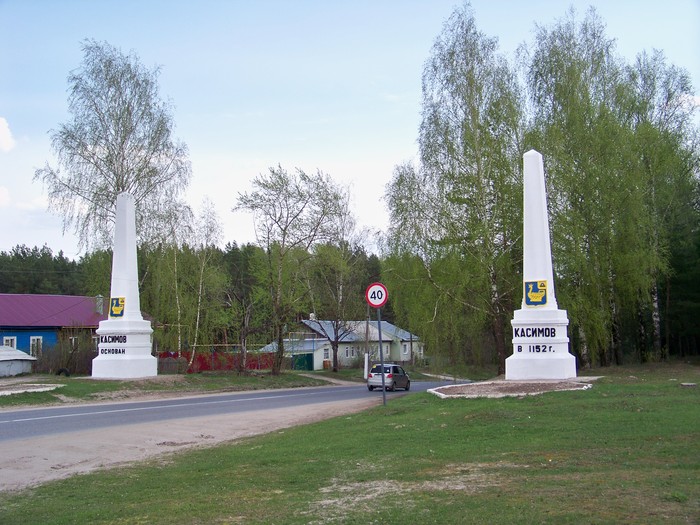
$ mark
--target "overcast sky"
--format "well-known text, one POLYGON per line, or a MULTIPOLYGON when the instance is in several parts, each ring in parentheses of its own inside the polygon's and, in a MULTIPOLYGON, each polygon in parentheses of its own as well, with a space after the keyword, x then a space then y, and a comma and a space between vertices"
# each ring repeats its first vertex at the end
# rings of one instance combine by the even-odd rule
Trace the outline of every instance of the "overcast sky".
MULTIPOLYGON (((66 75, 82 63, 81 40, 106 41, 126 52, 133 51, 147 67, 161 66, 160 95, 174 104, 175 136, 189 145, 193 174, 186 201, 197 210, 205 196, 213 202, 224 229, 223 242, 255 242, 251 217, 231 210, 240 192, 250 191, 252 178, 278 164, 288 170, 322 171, 351 188, 353 209, 361 225, 376 230, 385 228, 389 218, 382 197, 395 165, 416 158, 423 66, 446 19, 461 2, 450 0, 204 0, 190 1, 166 0, 0 0, 0 252, 22 243, 30 247, 47 244, 56 254, 61 249, 70 259, 80 255, 73 235, 62 232, 62 218, 47 212, 46 190, 32 179, 35 170, 47 162, 56 167, 50 148, 49 131, 68 121, 66 75)), ((532 41, 535 24, 550 25, 573 5, 581 19, 592 4, 607 25, 607 35, 617 40, 618 52, 629 60, 643 50, 662 49, 670 62, 689 70, 697 94, 700 89, 700 0, 633 0, 567 1, 475 0, 471 2, 480 31, 498 38, 501 51, 510 57, 519 43, 532 41)))

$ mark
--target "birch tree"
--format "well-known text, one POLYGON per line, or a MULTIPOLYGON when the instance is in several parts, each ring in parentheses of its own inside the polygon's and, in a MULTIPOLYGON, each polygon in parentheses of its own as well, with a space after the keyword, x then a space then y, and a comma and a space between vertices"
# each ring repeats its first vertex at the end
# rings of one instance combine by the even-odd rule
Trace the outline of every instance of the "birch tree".
POLYGON ((647 353, 647 312, 651 312, 655 352, 660 354, 660 332, 657 279, 669 271, 668 234, 674 227, 673 204, 687 203, 679 208, 690 212, 687 195, 692 194, 692 164, 683 161, 685 155, 681 137, 687 136, 680 123, 689 119, 681 101, 690 93, 683 76, 666 68, 658 59, 651 64, 642 56, 635 67, 629 68, 616 54, 614 41, 605 34, 605 25, 592 8, 580 21, 573 10, 550 27, 539 27, 528 61, 527 78, 534 109, 533 128, 528 140, 545 154, 554 255, 562 300, 570 312, 573 338, 583 365, 622 363, 627 339, 636 339, 637 353, 647 353))
POLYGON ((509 319, 518 289, 516 279, 519 260, 518 244, 521 233, 521 173, 520 160, 523 119, 520 91, 512 66, 497 51, 497 41, 479 32, 471 9, 467 5, 453 12, 435 43, 423 73, 423 107, 419 138, 421 164, 418 168, 408 165, 399 166, 387 191, 392 223, 392 242, 414 246, 424 262, 431 282, 469 317, 480 319, 493 337, 500 369, 504 371, 509 319))
POLYGON ((159 68, 147 69, 134 53, 126 54, 107 43, 88 40, 82 46, 84 56, 82 66, 68 75, 70 120, 50 132, 52 148, 57 161, 56 167, 47 164, 35 172, 34 179, 42 182, 48 191, 49 207, 63 216, 64 230, 73 228, 82 247, 107 246, 111 244, 116 197, 120 192, 128 192, 135 198, 137 231, 142 242, 162 230, 161 218, 177 204, 178 198, 189 182, 191 171, 187 147, 173 137, 173 105, 160 99, 158 84, 159 68))
POLYGON ((245 373, 247 369, 249 343, 266 330, 266 313, 269 309, 270 297, 263 285, 264 280, 260 278, 266 257, 264 252, 259 246, 248 244, 239 247, 234 243, 227 245, 224 251, 223 261, 229 278, 228 284, 225 290, 226 300, 231 312, 230 318, 231 324, 230 329, 235 333, 240 350, 240 358, 238 362, 238 373, 245 373))
POLYGON ((220 266, 213 263, 218 252, 217 245, 221 240, 222 228, 212 202, 206 197, 202 202, 199 213, 196 219, 192 244, 197 258, 197 273, 195 294, 196 302, 193 336, 192 351, 190 355, 189 366, 193 363, 196 351, 202 339, 205 339, 205 343, 211 343, 212 329, 211 323, 213 311, 217 304, 217 297, 225 285, 220 266), (202 329, 208 320, 209 330, 202 329), (204 338, 201 333, 205 332, 204 338))
POLYGON ((651 270, 649 291, 649 301, 644 304, 650 313, 651 333, 651 353, 640 345, 642 359, 649 355, 656 359, 664 359, 668 356, 671 330, 670 318, 671 312, 667 311, 665 329, 662 330, 660 288, 666 291, 665 301, 668 310, 676 291, 671 289, 671 277, 678 272, 671 263, 676 253, 687 253, 700 220, 700 215, 696 203, 699 188, 697 175, 700 170, 700 138, 694 119, 699 107, 693 101, 694 92, 687 72, 668 63, 662 52, 656 50, 651 53, 641 52, 632 65, 627 66, 625 78, 631 93, 626 122, 633 130, 635 139, 631 144, 636 171, 645 188, 645 209, 650 218, 648 249, 655 254, 660 263, 651 270), (666 333, 666 341, 662 340, 662 331, 666 333))
POLYGON ((234 210, 247 210, 254 215, 257 242, 266 250, 267 260, 266 268, 267 272, 266 282, 270 294, 272 310, 271 331, 277 346, 272 372, 278 375, 281 371, 284 355, 284 328, 293 320, 309 290, 304 286, 303 267, 308 261, 308 255, 312 245, 336 239, 344 208, 338 204, 346 201, 345 190, 336 185, 328 176, 319 171, 312 176, 299 169, 290 174, 280 166, 270 169, 267 174, 256 177, 253 182, 254 190, 250 193, 239 194, 238 201, 234 210))

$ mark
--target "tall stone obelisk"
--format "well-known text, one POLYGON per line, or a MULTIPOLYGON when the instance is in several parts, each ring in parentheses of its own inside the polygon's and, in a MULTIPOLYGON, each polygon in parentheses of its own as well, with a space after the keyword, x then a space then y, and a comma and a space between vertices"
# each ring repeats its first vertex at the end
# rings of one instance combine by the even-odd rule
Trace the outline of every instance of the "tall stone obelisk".
POLYGON ((524 168, 523 297, 521 309, 515 311, 511 322, 513 329, 513 354, 506 359, 506 380, 555 379, 576 378, 576 359, 569 351, 569 341, 567 329, 569 323, 566 310, 559 310, 556 300, 553 273, 549 225, 542 155, 533 149, 523 155, 524 168))
POLYGON ((152 343, 151 339, 152 333, 151 323, 143 319, 140 309, 140 301, 138 279, 134 197, 127 193, 117 195, 111 282, 111 294, 108 319, 101 321, 96 332, 99 338, 98 355, 92 362, 92 377, 103 378, 130 378, 151 377, 157 375, 157 359, 151 355, 152 343))

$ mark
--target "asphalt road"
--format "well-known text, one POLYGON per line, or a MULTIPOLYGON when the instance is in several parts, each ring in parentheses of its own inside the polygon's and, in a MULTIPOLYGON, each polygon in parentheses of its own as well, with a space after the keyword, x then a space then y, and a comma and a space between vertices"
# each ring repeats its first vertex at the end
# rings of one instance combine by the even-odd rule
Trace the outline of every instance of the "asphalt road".
MULTIPOLYGON (((238 413, 254 413, 268 410, 293 409, 301 406, 333 402, 351 402, 382 397, 381 389, 369 392, 364 384, 348 386, 331 386, 323 387, 208 395, 193 397, 132 402, 121 402, 0 411, 0 442, 21 439, 36 438, 71 432, 77 432, 146 423, 153 423, 192 418, 227 416, 238 413)), ((408 395, 447 384, 449 382, 417 382, 413 381, 408 395)), ((395 396, 407 395, 404 391, 387 392, 387 403, 395 396)))

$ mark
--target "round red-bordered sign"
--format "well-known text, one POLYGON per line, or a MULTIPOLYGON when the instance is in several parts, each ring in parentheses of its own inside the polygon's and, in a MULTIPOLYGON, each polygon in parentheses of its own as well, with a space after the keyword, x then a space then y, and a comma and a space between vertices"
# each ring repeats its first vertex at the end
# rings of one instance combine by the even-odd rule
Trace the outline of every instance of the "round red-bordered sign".
POLYGON ((376 282, 369 285, 366 291, 365 297, 368 304, 375 308, 380 308, 386 304, 388 297, 388 293, 386 287, 382 283, 376 282))

